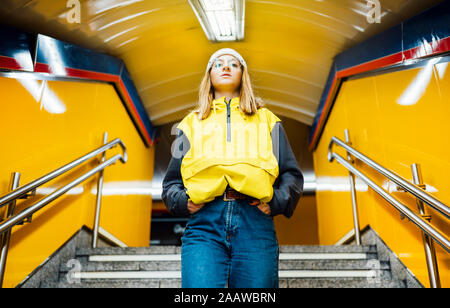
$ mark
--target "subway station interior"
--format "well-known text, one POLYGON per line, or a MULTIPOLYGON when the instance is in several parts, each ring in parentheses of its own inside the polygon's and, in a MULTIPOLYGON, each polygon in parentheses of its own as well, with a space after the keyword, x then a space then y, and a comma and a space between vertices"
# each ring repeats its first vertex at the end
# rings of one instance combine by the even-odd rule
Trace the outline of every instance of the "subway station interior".
POLYGON ((304 179, 303 192, 292 216, 273 216, 279 247, 279 288, 450 288, 450 137, 450 0, 0 0, 0 140, 2 145, 0 171, 0 282, 2 288, 69 288, 118 287, 181 288, 180 260, 182 237, 190 218, 172 214, 163 201, 163 183, 177 136, 177 125, 198 106, 199 89, 210 55, 222 48, 233 48, 245 58, 255 94, 281 121, 304 179))

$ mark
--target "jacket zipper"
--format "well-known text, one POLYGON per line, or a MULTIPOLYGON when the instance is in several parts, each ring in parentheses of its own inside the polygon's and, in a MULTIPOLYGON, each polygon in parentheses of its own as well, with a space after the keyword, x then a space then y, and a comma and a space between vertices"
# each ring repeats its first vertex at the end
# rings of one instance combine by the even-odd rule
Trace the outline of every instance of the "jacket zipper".
POLYGON ((227 104, 226 102, 227 110, 227 142, 231 142, 231 112, 230 108, 231 102, 231 98, 230 100, 227 104))

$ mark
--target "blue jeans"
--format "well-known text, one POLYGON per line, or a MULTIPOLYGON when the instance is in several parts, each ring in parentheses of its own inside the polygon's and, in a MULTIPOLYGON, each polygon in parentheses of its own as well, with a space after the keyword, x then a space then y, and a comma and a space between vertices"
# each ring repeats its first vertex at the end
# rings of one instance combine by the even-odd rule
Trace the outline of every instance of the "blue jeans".
POLYGON ((278 288, 278 260, 279 254, 278 243, 272 217, 263 213, 257 206, 250 206, 246 200, 224 201, 221 197, 217 197, 191 216, 187 224, 182 240, 182 288, 222 288, 226 287, 235 288, 278 288))

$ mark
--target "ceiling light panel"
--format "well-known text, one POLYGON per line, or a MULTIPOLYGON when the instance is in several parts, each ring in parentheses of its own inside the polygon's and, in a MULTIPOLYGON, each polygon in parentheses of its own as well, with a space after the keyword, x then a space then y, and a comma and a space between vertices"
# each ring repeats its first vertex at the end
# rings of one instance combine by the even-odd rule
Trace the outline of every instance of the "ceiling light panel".
POLYGON ((209 40, 217 42, 226 41, 238 41, 244 39, 245 11, 245 0, 188 0, 193 9, 205 33, 209 40))

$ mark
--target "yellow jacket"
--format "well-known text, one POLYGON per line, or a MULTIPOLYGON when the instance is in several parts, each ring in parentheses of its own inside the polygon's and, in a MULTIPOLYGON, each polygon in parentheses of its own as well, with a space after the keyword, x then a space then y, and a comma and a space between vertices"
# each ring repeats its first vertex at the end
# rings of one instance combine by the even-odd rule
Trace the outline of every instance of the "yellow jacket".
POLYGON ((182 130, 187 139, 189 149, 182 160, 181 173, 184 185, 187 189, 186 193, 194 203, 199 204, 212 201, 216 196, 221 196, 228 185, 238 191, 267 203, 272 199, 273 191, 273 185, 279 173, 277 160, 273 153, 272 147, 271 132, 276 122, 281 121, 278 117, 266 108, 260 108, 255 115, 247 116, 239 110, 239 98, 233 98, 229 103, 223 97, 212 101, 212 110, 210 116, 203 120, 199 120, 195 112, 191 112, 181 121, 177 127, 182 130))
POLYGON ((239 98, 235 98, 227 103, 224 97, 212 101, 211 114, 205 120, 199 120, 195 112, 189 113, 178 125, 178 135, 172 146, 172 156, 163 181, 162 199, 171 214, 185 217, 190 215, 187 205, 190 198, 196 204, 206 203, 223 194, 227 185, 242 193, 269 204, 272 216, 282 214, 288 217, 292 216, 302 192, 303 188, 303 177, 289 143, 280 119, 266 108, 260 108, 256 114, 248 116, 239 110, 239 98))

